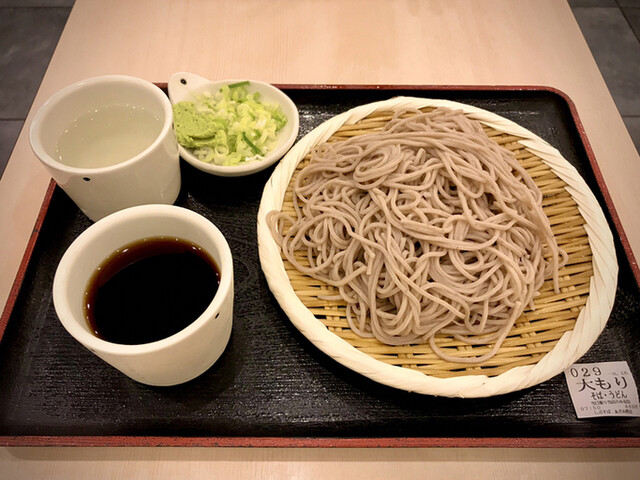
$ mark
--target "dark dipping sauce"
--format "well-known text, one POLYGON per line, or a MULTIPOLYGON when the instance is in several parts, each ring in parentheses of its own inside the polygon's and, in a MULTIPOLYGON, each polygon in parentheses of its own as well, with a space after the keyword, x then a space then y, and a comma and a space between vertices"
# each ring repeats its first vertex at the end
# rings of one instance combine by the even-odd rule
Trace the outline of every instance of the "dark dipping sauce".
POLYGON ((166 338, 182 330, 195 321, 211 303, 219 287, 220 273, 215 261, 199 246, 182 239, 167 237, 150 237, 124 246, 109 255, 93 274, 86 289, 84 312, 90 327, 96 336, 112 343, 132 345, 149 343, 166 338))

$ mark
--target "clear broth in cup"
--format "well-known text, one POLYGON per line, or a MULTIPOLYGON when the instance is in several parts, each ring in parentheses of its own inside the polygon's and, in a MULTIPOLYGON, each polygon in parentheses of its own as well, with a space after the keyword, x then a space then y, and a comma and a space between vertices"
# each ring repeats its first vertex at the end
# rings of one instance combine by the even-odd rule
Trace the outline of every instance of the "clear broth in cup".
POLYGON ((162 129, 162 120, 156 115, 145 108, 127 104, 115 104, 101 107, 87 112, 75 119, 67 126, 58 140, 56 147, 56 160, 66 165, 78 168, 99 168, 111 166, 123 162, 140 154, 155 141, 162 129))

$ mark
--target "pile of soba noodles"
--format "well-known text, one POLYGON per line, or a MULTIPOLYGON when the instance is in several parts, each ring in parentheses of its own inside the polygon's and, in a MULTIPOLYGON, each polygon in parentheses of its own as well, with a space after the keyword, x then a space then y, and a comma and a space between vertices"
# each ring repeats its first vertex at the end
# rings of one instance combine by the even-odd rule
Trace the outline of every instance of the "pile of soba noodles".
POLYGON ((412 111, 397 112, 382 131, 316 145, 307 166, 301 169, 293 184, 294 217, 272 210, 266 219, 285 257, 302 273, 336 287, 347 306, 349 328, 362 337, 373 337, 390 346, 429 342, 434 352, 446 361, 479 363, 493 356, 524 309, 533 306, 533 300, 546 278, 552 278, 558 290, 558 269, 566 260, 566 254, 558 248, 541 205, 542 193, 510 152, 488 138, 479 123, 466 117, 462 112, 439 108, 427 113, 412 111), (435 343, 435 333, 450 335, 468 344, 493 345, 488 353, 472 357, 453 356, 435 343), (296 252, 303 253, 309 264, 299 261, 296 252))

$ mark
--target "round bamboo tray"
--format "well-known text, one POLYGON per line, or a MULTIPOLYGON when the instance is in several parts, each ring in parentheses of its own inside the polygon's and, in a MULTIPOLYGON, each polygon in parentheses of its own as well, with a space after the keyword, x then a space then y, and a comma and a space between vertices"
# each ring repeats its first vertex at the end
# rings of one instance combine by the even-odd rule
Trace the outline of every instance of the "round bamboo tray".
MULTIPOLYGON (((355 108, 324 123, 305 136, 281 161, 265 188, 258 215, 258 239, 261 264, 272 292, 295 326, 318 348, 349 368, 385 385, 425 394, 459 397, 483 397, 511 392, 538 384, 560 373, 578 360, 593 344, 604 327, 613 305, 617 280, 617 266, 613 238, 601 208, 584 180, 557 150, 529 131, 508 120, 481 109, 448 101, 400 97, 355 108), (550 281, 546 281, 535 301, 535 310, 526 310, 516 323, 495 356, 480 364, 446 362, 435 355, 428 344, 388 346, 374 339, 360 337, 350 330, 346 318, 346 304, 342 301, 330 301, 321 299, 335 292, 334 288, 300 273, 284 259, 266 223, 265 217, 270 210, 281 210, 293 215, 291 184, 297 173, 308 161, 311 148, 322 141, 336 141, 382 129, 395 110, 406 108, 432 109, 440 106, 461 110, 469 117, 482 123, 487 135, 503 147, 513 152, 516 158, 527 170, 544 195, 543 206, 559 246, 567 252, 569 258, 566 266, 560 270, 560 294, 555 293, 550 281)), ((447 335, 437 335, 437 345, 456 357, 477 356, 489 351, 491 345, 467 345, 447 335)))

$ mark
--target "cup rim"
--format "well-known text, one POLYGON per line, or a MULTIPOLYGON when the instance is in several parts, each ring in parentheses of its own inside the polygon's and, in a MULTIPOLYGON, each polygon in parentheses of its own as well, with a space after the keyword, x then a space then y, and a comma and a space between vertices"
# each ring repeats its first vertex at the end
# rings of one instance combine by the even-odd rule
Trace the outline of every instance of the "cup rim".
MULTIPOLYGON (((53 283, 53 302, 58 318, 66 330, 80 343, 96 353, 133 356, 157 352, 176 344, 197 333, 207 322, 215 310, 219 309, 228 296, 233 294, 233 261, 230 248, 225 238, 216 226, 203 216, 186 208, 171 205, 152 204, 131 207, 114 213, 96 222, 79 235, 65 252, 57 268, 53 283), (180 218, 188 221, 211 236, 220 248, 220 260, 218 266, 220 270, 220 283, 217 291, 211 302, 198 318, 186 327, 171 336, 152 342, 132 345, 113 343, 97 337, 79 325, 72 312, 65 289, 70 275, 71 265, 90 248, 92 243, 106 231, 125 222, 140 220, 150 216, 180 218)), ((80 321, 86 322, 84 316, 80 321)))
POLYGON ((94 175, 118 170, 139 160, 157 147, 162 141, 173 124, 173 112, 171 103, 168 97, 158 86, 151 82, 140 78, 127 75, 112 74, 91 77, 71 84, 56 92, 43 103, 32 119, 29 131, 29 141, 32 149, 38 158, 46 165, 51 168, 75 174, 90 173, 94 175), (93 168, 83 168, 70 166, 60 162, 47 153, 41 141, 41 120, 66 97, 71 93, 92 85, 112 83, 127 82, 144 87, 151 93, 160 100, 164 114, 162 129, 151 144, 140 153, 124 161, 109 166, 93 168))

